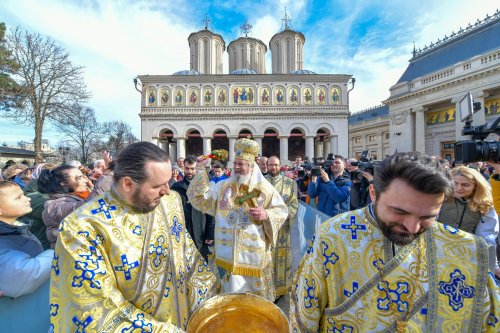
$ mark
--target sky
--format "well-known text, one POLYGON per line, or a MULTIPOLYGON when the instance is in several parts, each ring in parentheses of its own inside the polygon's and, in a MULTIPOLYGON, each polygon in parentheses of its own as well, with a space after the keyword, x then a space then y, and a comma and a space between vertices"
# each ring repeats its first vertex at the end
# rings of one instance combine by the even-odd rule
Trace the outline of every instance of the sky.
MULTIPOLYGON (((46 0, 42 1, 14 0, 1 0, 0 5, 0 22, 5 22, 9 30, 18 26, 28 31, 50 37, 67 51, 73 64, 84 67, 84 80, 92 96, 86 105, 95 110, 99 121, 123 120, 131 126, 134 134, 140 138, 140 94, 134 89, 133 78, 139 75, 170 75, 177 71, 189 69, 189 48, 187 40, 189 34, 204 29, 203 19, 208 15, 210 29, 224 38, 226 45, 241 36, 240 27, 246 20, 254 27, 248 36, 260 39, 267 45, 273 35, 283 30, 282 19, 287 11, 291 28, 304 34, 305 38, 303 68, 322 74, 350 74, 356 78, 355 88, 350 94, 350 111, 355 112, 379 105, 389 97, 389 90, 398 80, 408 65, 414 45, 419 49, 467 25, 494 13, 499 7, 497 1, 485 0, 418 0, 371 0, 361 1, 351 0, 311 1, 307 0, 227 1, 190 0, 186 1, 162 0, 46 0)), ((10 120, 0 118, 0 143, 6 142, 11 145, 21 140, 33 141, 34 129, 29 126, 17 124, 10 120)), ((43 134, 52 146, 57 146, 64 135, 47 124, 43 134)), ((266 61, 267 73, 271 72, 271 54, 269 50, 266 61)), ((224 73, 228 73, 228 61, 225 53, 224 73)))

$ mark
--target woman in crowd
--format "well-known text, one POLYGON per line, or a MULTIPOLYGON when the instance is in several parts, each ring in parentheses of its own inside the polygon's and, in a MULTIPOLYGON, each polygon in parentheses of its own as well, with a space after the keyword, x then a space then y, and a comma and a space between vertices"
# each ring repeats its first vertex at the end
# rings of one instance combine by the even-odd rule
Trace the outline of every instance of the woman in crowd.
POLYGON ((497 277, 500 277, 500 269, 496 257, 496 239, 499 231, 498 216, 494 208, 491 189, 487 181, 479 171, 463 166, 454 168, 451 172, 454 178, 455 189, 454 196, 445 202, 442 207, 438 219, 440 222, 484 238, 489 245, 490 259, 490 269, 494 272, 497 277))
POLYGON ((50 247, 54 248, 59 231, 58 230, 60 222, 74 210, 84 204, 89 195, 92 184, 82 173, 78 168, 65 165, 51 170, 44 170, 39 177, 38 182, 38 188, 42 187, 42 191, 49 194, 49 199, 45 203, 42 215, 43 221, 47 228, 47 238, 50 243, 50 247))

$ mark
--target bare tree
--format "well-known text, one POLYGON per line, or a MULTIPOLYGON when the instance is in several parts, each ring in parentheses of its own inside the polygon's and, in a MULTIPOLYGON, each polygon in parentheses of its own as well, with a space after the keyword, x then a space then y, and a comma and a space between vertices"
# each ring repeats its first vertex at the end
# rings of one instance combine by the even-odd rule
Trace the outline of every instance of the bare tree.
POLYGON ((134 135, 131 131, 131 127, 123 121, 111 121, 103 124, 104 132, 108 139, 105 145, 107 150, 115 153, 116 154, 125 147, 129 144, 139 141, 134 135))
POLYGON ((89 161, 92 154, 100 150, 101 143, 102 127, 96 119, 95 112, 92 108, 77 105, 76 104, 72 110, 72 114, 69 115, 55 124, 57 128, 63 132, 65 136, 64 142, 77 148, 80 159, 83 164, 87 164, 89 161))
POLYGON ((17 63, 12 60, 11 54, 7 48, 6 43, 5 34, 6 28, 4 23, 0 23, 0 109, 9 109, 16 101, 16 92, 19 88, 16 83, 12 78, 12 77, 17 71, 19 67, 17 63))
POLYGON ((35 138, 34 142, 36 163, 43 160, 41 145, 44 125, 47 120, 56 122, 61 120, 72 113, 73 105, 82 104, 90 97, 83 79, 83 67, 73 65, 69 59, 68 53, 49 38, 40 35, 27 32, 17 27, 7 37, 7 46, 12 55, 12 59, 20 66, 16 80, 21 87, 20 95, 25 96, 24 100, 8 110, 3 110, 4 115, 19 123, 29 124, 35 127, 35 138))

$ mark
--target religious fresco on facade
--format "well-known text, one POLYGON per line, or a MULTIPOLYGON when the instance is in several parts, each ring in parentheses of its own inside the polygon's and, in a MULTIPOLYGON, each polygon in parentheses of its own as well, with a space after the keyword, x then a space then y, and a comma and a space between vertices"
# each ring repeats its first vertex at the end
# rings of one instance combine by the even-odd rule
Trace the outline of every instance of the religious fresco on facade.
POLYGON ((198 89, 196 88, 191 88, 189 94, 189 105, 197 105, 198 99, 198 89))
POLYGON ((500 98, 488 98, 490 99, 485 99, 484 104, 484 108, 486 115, 500 114, 500 98))
POLYGON ((275 97, 274 104, 281 105, 285 104, 284 103, 284 90, 281 88, 276 88, 275 93, 275 97))
POLYGON ((319 104, 326 104, 326 93, 324 88, 321 88, 317 89, 317 96, 316 103, 319 104))
POLYGON ((270 103, 270 97, 269 88, 265 87, 266 88, 261 88, 260 93, 260 104, 263 105, 269 105, 270 103))
POLYGON ((211 88, 204 88, 203 93, 203 104, 206 105, 212 105, 213 103, 213 96, 212 98, 213 93, 211 88))
POLYGON ((312 103, 312 92, 311 88, 308 87, 304 89, 303 102, 304 104, 311 105, 312 103))
POLYGON ((447 123, 456 121, 455 120, 455 110, 454 108, 450 108, 450 109, 428 112, 425 113, 425 121, 426 125, 433 125, 447 123))
POLYGON ((161 89, 160 98, 160 102, 162 106, 164 106, 168 105, 170 98, 170 94, 169 89, 163 88, 161 89))
POLYGON ((148 91, 148 105, 151 106, 155 106, 156 104, 157 95, 156 94, 156 89, 154 88, 150 88, 148 91))
POLYGON ((226 88, 222 88, 222 87, 217 89, 217 104, 220 105, 227 105, 227 92, 226 88))
POLYGON ((175 104, 177 105, 181 105, 183 102, 184 98, 184 94, 183 89, 179 88, 177 88, 175 94, 175 104))
POLYGON ((340 89, 337 87, 333 87, 331 90, 331 103, 337 105, 341 104, 340 95, 340 89))
POLYGON ((289 104, 296 105, 298 104, 298 89, 294 87, 290 88, 289 88, 288 92, 289 100, 289 104))
POLYGON ((247 87, 236 87, 232 88, 232 100, 233 104, 238 105, 245 105, 254 104, 255 95, 255 91, 253 87, 247 87))

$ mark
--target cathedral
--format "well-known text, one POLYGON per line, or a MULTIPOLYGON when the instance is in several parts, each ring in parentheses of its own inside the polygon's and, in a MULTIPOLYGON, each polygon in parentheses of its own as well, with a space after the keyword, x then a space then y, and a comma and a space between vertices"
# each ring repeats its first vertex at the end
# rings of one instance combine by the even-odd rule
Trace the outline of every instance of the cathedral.
POLYGON ((262 156, 279 156, 283 165, 295 160, 296 155, 305 158, 326 157, 330 154, 348 155, 349 92, 353 84, 352 76, 343 74, 318 74, 303 68, 303 53, 305 38, 303 34, 290 28, 286 15, 284 29, 273 36, 267 45, 261 40, 248 36, 251 27, 247 22, 242 27, 242 36, 227 45, 222 36, 210 30, 207 23, 204 29, 190 34, 188 40, 190 59, 190 69, 176 72, 171 75, 141 75, 136 78, 141 84, 141 140, 153 142, 168 152, 173 159, 190 155, 209 154, 212 150, 225 149, 230 152, 229 161, 233 160, 234 141, 242 137, 250 137, 259 143, 262 156), (271 51, 272 73, 266 73, 266 53, 271 51), (229 65, 228 74, 224 74, 223 61, 224 52, 228 53, 229 65))

